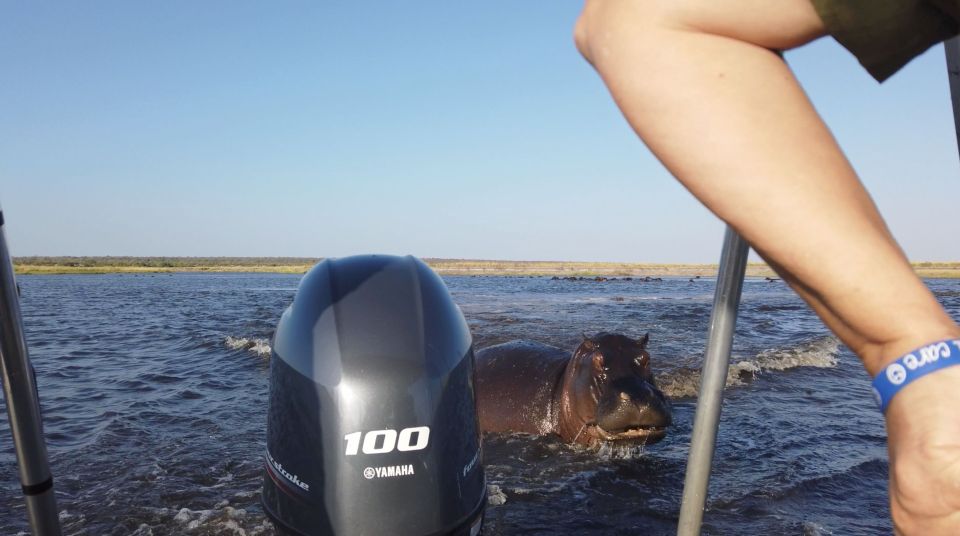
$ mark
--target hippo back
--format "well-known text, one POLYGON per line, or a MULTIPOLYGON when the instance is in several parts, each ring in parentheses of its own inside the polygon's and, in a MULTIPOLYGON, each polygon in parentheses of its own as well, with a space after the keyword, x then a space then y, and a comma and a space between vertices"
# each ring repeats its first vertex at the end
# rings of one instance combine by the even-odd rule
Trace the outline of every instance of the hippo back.
POLYGON ((528 341, 512 341, 479 350, 476 355, 476 399, 481 430, 487 432, 520 432, 543 435, 555 432, 557 419, 554 395, 562 381, 563 374, 571 355, 569 351, 545 344, 528 341))

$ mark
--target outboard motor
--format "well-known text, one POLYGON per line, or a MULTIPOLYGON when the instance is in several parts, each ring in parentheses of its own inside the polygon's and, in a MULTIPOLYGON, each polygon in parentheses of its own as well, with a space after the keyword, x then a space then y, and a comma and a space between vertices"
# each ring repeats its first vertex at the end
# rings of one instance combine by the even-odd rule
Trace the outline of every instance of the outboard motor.
POLYGON ((472 341, 468 326, 441 279, 426 264, 414 258, 372 255, 322 261, 303 277, 291 306, 283 313, 274 337, 270 375, 270 399, 262 502, 266 512, 282 530, 301 535, 478 535, 487 493, 475 403, 472 341))

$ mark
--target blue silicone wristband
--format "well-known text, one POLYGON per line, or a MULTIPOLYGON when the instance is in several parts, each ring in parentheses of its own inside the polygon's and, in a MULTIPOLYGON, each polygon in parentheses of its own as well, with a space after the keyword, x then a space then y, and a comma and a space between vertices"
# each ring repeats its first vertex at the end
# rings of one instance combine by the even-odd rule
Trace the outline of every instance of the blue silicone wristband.
POLYGON ((907 385, 923 376, 947 367, 960 364, 960 339, 948 339, 923 346, 907 354, 885 367, 876 377, 873 381, 874 395, 881 411, 885 412, 892 398, 907 385))

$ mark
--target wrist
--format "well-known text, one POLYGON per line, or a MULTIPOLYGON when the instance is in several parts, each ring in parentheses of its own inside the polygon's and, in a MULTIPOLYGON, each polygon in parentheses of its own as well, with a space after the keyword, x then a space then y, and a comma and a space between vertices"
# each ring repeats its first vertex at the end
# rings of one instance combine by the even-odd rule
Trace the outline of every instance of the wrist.
POLYGON ((928 375, 939 372, 960 364, 960 338, 952 338, 933 342, 917 348, 883 367, 876 375, 873 381, 873 392, 876 400, 882 412, 886 413, 887 409, 894 398, 899 392, 918 380, 928 375))

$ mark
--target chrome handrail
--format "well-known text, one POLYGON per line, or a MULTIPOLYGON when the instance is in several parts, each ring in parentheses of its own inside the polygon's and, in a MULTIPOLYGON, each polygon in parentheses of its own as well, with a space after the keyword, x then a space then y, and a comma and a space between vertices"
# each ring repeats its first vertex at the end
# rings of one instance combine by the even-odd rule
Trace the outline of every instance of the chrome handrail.
POLYGON ((0 367, 9 423, 17 456, 20 480, 26 503, 28 519, 34 536, 60 536, 61 532, 53 485, 42 428, 41 413, 33 371, 29 360, 20 311, 18 292, 11 258, 8 251, 4 227, 3 212, 0 208, 0 367))
POLYGON ((719 428, 719 420, 738 308, 742 292, 749 249, 748 243, 732 228, 728 227, 725 235, 715 293, 705 356, 701 374, 699 394, 685 478, 683 496, 677 535, 682 536, 694 536, 700 533, 717 433, 719 428))

